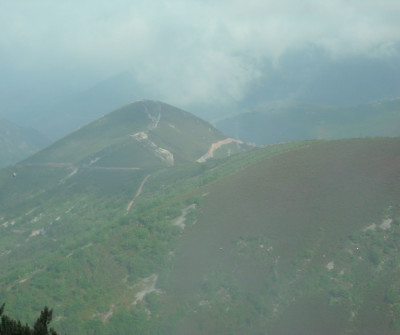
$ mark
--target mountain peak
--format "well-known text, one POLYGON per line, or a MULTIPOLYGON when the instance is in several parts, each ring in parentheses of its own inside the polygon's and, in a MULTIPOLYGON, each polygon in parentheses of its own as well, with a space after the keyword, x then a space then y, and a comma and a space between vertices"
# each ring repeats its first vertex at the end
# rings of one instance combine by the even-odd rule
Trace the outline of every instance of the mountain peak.
MULTIPOLYGON (((226 136, 209 123, 187 112, 163 102, 150 100, 140 100, 124 106, 104 116, 60 140, 28 160, 29 163, 41 164, 46 163, 67 163, 80 166, 90 164, 95 159, 98 166, 112 166, 136 168, 163 166, 171 166, 177 163, 187 161, 195 161, 208 152, 212 144, 226 139, 226 136)), ((225 144, 232 143, 237 146, 230 149, 229 153, 241 148, 241 143, 229 141, 225 144)))

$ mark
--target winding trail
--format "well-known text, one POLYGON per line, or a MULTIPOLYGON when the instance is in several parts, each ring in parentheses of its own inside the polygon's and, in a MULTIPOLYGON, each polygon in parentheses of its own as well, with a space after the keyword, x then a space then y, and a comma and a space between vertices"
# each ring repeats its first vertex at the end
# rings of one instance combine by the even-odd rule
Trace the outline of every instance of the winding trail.
POLYGON ((196 160, 198 161, 196 162, 203 163, 214 156, 214 152, 219 148, 224 145, 234 142, 240 144, 244 143, 243 142, 239 140, 232 138, 227 138, 225 139, 211 144, 211 145, 208 151, 203 156, 196 160))
POLYGON ((135 196, 128 205, 126 209, 127 212, 129 212, 136 199, 139 197, 143 189, 143 187, 147 180, 150 176, 150 174, 144 178, 139 187, 135 196))
POLYGON ((48 162, 44 163, 31 163, 19 164, 15 165, 18 167, 31 166, 45 166, 62 168, 67 167, 78 169, 82 169, 80 168, 86 169, 105 170, 124 171, 137 170, 141 170, 141 168, 139 167, 115 167, 111 166, 107 167, 101 166, 74 166, 73 163, 67 162, 48 162))
POLYGON ((122 171, 139 170, 141 170, 141 168, 137 167, 104 167, 96 166, 92 167, 90 166, 88 167, 84 167, 84 168, 100 170, 107 170, 122 171))
POLYGON ((69 162, 51 162, 33 163, 30 162, 22 164, 17 164, 16 167, 21 168, 19 167, 30 166, 43 166, 58 167, 62 168, 63 167, 73 167, 73 164, 69 162))

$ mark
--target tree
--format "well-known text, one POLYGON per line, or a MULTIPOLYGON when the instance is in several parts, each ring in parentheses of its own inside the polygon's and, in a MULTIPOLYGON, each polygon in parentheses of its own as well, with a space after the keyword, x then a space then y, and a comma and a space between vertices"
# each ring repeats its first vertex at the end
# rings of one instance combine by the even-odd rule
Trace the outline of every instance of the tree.
POLYGON ((47 306, 41 311, 41 315, 36 321, 34 325, 33 330, 28 324, 22 325, 21 321, 13 319, 3 314, 5 305, 4 303, 0 308, 1 323, 0 324, 0 335, 59 335, 52 328, 48 329, 48 327, 52 319, 52 310, 49 310, 47 306))

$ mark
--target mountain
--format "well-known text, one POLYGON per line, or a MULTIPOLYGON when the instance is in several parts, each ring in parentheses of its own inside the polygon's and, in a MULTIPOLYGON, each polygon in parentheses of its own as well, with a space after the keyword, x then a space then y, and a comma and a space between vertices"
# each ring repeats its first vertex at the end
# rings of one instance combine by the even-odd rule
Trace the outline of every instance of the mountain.
POLYGON ((3 81, 0 85, 0 116, 20 125, 33 127, 51 139, 56 140, 122 105, 144 97, 151 99, 165 100, 190 111, 207 120, 214 122, 219 119, 233 116, 244 110, 254 110, 259 106, 274 101, 299 101, 325 105, 359 105, 378 100, 398 97, 400 89, 400 45, 393 45, 393 50, 384 56, 358 55, 334 58, 322 48, 312 45, 302 48, 295 48, 282 53, 275 59, 261 58, 255 63, 247 63, 251 72, 226 73, 227 77, 214 72, 211 78, 207 72, 194 81, 192 72, 188 77, 181 73, 177 81, 174 74, 172 80, 143 66, 122 69, 119 74, 109 70, 92 73, 89 69, 68 68, 64 74, 52 71, 45 75, 43 69, 30 73, 21 69, 17 70, 6 66, 2 69, 3 81), (199 95, 198 82, 206 83, 211 79, 214 86, 208 85, 209 95, 203 89, 199 95))
POLYGON ((160 173, 168 175, 173 171, 185 171, 172 183, 179 186, 180 178, 200 173, 213 156, 228 156, 249 147, 224 135, 209 124, 188 113, 163 103, 151 101, 140 101, 121 108, 80 129, 11 168, 17 175, 12 175, 8 169, 0 171, 0 227, 2 231, 0 256, 2 281, 1 298, 16 318, 28 320, 35 312, 36 307, 45 303, 54 307, 60 318, 55 320, 70 333, 82 332, 92 327, 79 322, 87 319, 92 320, 97 327, 103 328, 103 321, 107 321, 108 301, 110 297, 119 306, 124 301, 134 301, 137 290, 133 288, 144 277, 166 262, 168 257, 168 249, 178 237, 181 229, 167 224, 164 217, 179 212, 180 203, 155 212, 152 206, 163 203, 174 194, 153 196, 139 209, 137 203, 146 191, 164 189, 157 178, 160 173), (133 216, 137 221, 134 225, 129 224, 133 216))
POLYGON ((362 105, 347 107, 331 106, 290 102, 275 102, 261 105, 241 114, 216 122, 216 126, 224 132, 242 140, 260 145, 289 141, 294 141, 308 139, 332 139, 381 136, 400 136, 400 98, 396 99, 384 100, 362 105))
POLYGON ((4 119, 0 119, 0 168, 10 165, 31 155, 49 144, 50 141, 34 129, 24 128, 18 126, 4 119))
MULTIPOLYGON (((159 102, 143 100, 125 106, 105 116, 58 141, 44 150, 25 161, 22 165, 37 164, 79 164, 94 167, 109 167, 117 162, 120 167, 142 168, 146 166, 171 166, 177 163, 199 159, 210 148, 211 144, 222 140, 226 140, 226 136, 208 123, 188 113, 166 104, 159 102)), ((239 141, 231 140, 236 148, 240 145, 239 141)))
POLYGON ((302 49, 295 49, 282 54, 277 63, 263 62, 258 78, 252 82, 244 98, 239 104, 244 108, 252 108, 270 101, 297 101, 310 102, 316 104, 345 106, 350 105, 362 105, 372 101, 395 98, 399 96, 400 84, 400 57, 398 51, 391 56, 382 58, 376 57, 370 57, 370 55, 332 58, 330 54, 315 46, 308 46, 302 49))
POLYGON ((375 333, 396 334, 399 328, 400 288, 399 284, 400 212, 400 138, 358 139, 334 141, 307 141, 277 144, 254 148, 227 137, 210 125, 188 113, 161 102, 141 101, 123 107, 80 129, 14 166, 15 178, 6 169, 0 172, 0 300, 6 302, 7 311, 18 319, 31 321, 46 304, 55 310, 53 326, 58 333, 89 334, 311 334, 362 334, 375 333))

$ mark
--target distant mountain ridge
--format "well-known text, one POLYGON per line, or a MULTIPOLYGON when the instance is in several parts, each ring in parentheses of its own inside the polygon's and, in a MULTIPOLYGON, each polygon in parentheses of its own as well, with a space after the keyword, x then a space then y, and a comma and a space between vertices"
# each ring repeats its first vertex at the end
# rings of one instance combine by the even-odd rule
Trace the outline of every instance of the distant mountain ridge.
POLYGON ((261 145, 289 141, 294 141, 310 139, 331 139, 388 136, 400 136, 400 98, 372 102, 368 104, 346 107, 322 105, 296 102, 276 102, 260 105, 244 113, 216 122, 216 126, 224 132, 241 140, 261 145))
POLYGON ((79 128, 118 108, 123 105, 127 104, 146 96, 140 89, 140 85, 137 84, 134 76, 128 71, 107 79, 88 89, 67 99, 67 98, 52 105, 43 107, 38 113, 39 117, 31 121, 35 127, 54 140, 58 140, 79 128), (57 110, 57 117, 54 117, 54 110, 57 110))
POLYGON ((37 131, 33 129, 20 127, 4 119, 0 119, 0 168, 17 162, 33 154, 50 143, 48 139, 37 131))
MULTIPOLYGON (((112 166, 116 162, 122 167, 171 166, 177 162, 194 161, 204 155, 212 144, 227 137, 210 124, 189 113, 164 103, 148 100, 141 100, 122 107, 83 127, 55 143, 44 150, 26 160, 23 164, 52 163, 64 163, 88 165, 94 167, 105 166, 112 166)), ((236 142, 236 147, 241 146, 236 142)))

